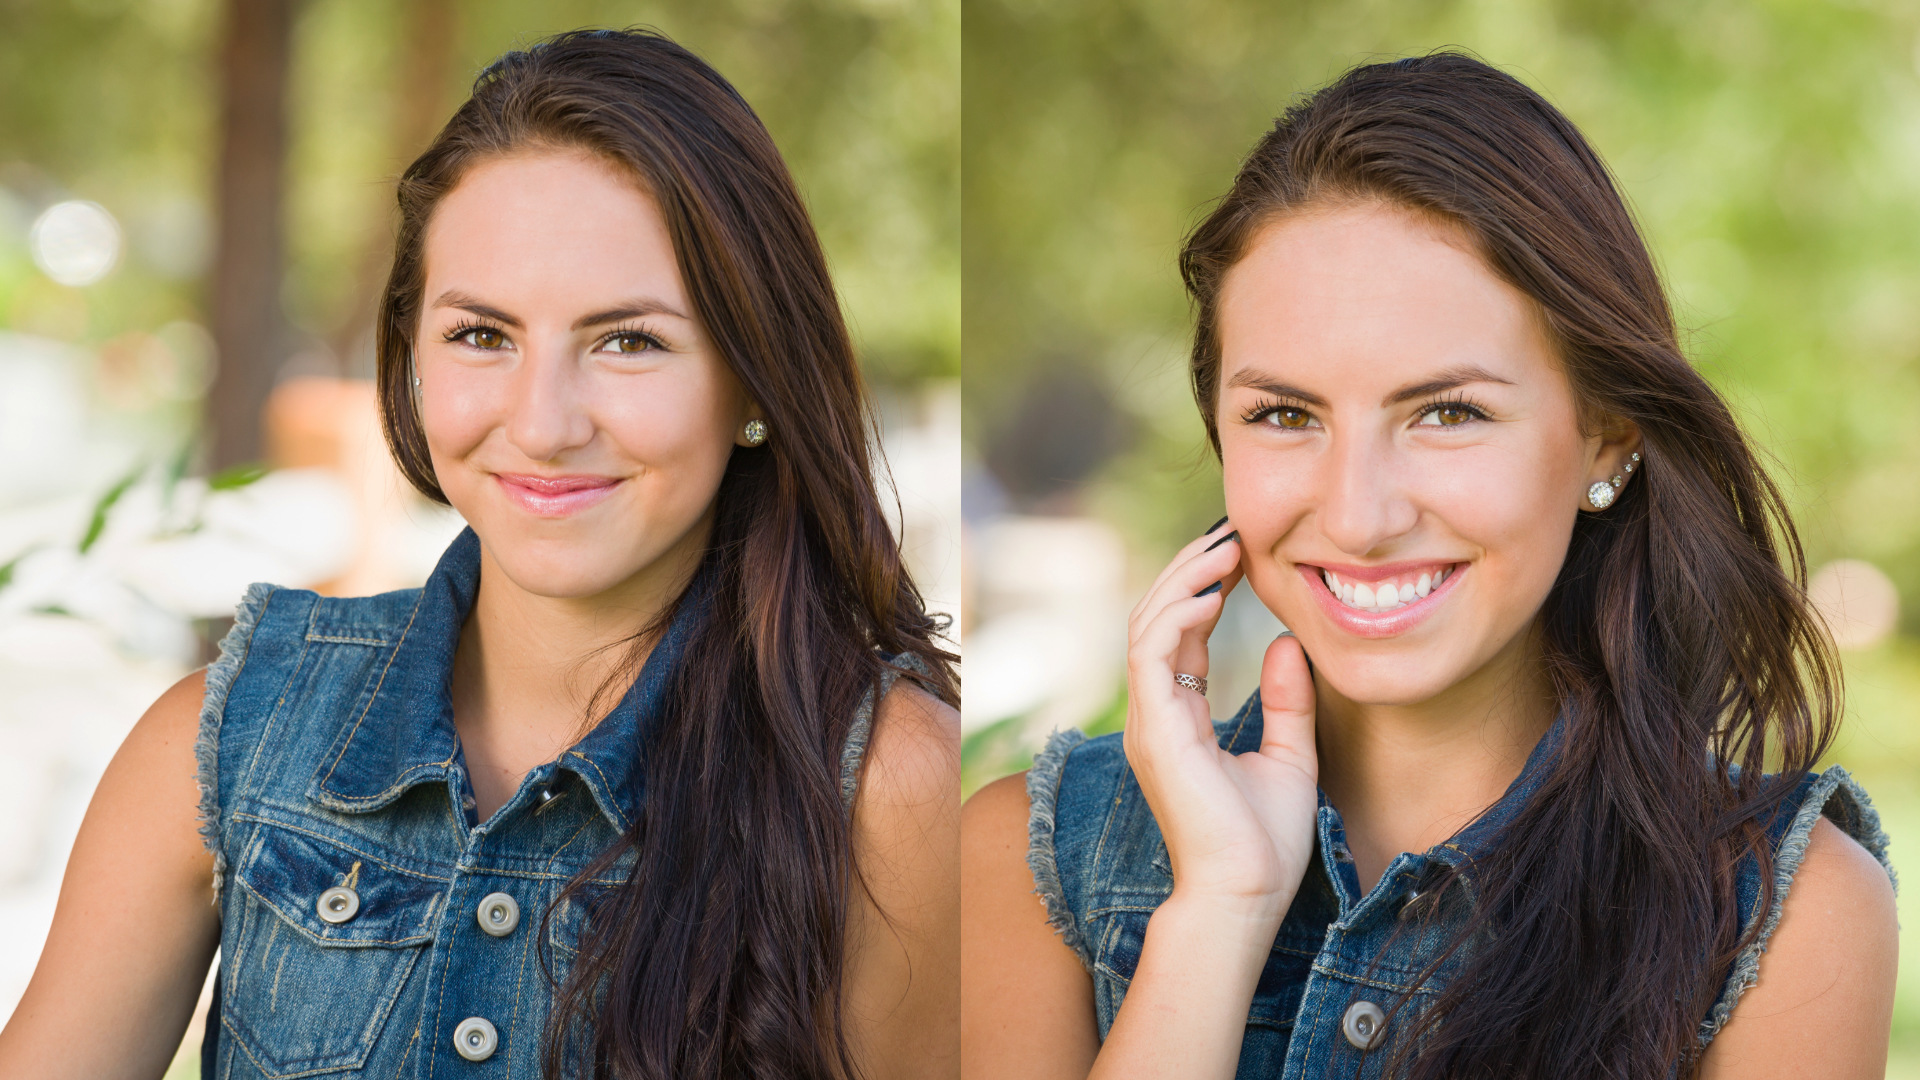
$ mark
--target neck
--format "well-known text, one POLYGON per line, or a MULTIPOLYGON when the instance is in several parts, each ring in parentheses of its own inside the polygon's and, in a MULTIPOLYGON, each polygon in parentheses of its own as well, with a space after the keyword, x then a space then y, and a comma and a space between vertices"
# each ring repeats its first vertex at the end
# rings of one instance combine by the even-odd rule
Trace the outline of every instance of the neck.
POLYGON ((1556 709, 1551 686, 1540 666, 1537 636, 1524 633, 1476 672, 1435 697, 1418 703, 1386 705, 1357 702, 1339 693, 1319 673, 1315 674, 1320 785, 1340 813, 1363 889, 1370 889, 1398 853, 1423 851, 1448 839, 1501 797, 1552 722, 1556 709))
POLYGON ((635 675, 631 642, 661 618, 687 586, 698 566, 712 526, 710 513, 666 553, 614 587, 587 597, 554 597, 535 594, 513 582, 482 543, 480 582, 474 604, 463 626, 454 661, 450 689, 456 726, 466 757, 483 818, 508 797, 526 771, 553 758, 579 739, 617 703, 625 687, 609 684, 610 679, 635 675))

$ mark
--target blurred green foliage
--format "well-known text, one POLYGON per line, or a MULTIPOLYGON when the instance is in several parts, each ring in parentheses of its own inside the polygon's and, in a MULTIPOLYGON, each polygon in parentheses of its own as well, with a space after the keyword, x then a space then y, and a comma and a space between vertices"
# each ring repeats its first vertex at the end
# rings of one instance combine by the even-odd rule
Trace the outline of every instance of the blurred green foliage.
MULTIPOLYGON (((870 374, 888 383, 959 372, 959 3, 949 0, 456 0, 436 32, 449 41, 418 41, 409 13, 420 0, 306 0, 295 31, 286 217, 290 258, 283 305, 300 336, 356 352, 360 309, 380 274, 391 227, 391 182, 417 149, 400 137, 409 66, 428 48, 451 50, 447 82, 432 110, 444 120, 488 60, 554 32, 584 26, 653 25, 703 55, 738 87, 767 123, 809 201, 870 374)), ((218 61, 223 5, 216 0, 0 0, 0 184, 16 196, 0 202, 0 324, 90 343, 176 319, 202 320, 200 280, 210 242, 213 165, 218 151, 218 61), (129 255, 111 277, 85 290, 66 289, 41 278, 18 245, 27 214, 68 196, 97 200, 118 216, 129 234, 129 255)), ((365 359, 343 355, 337 361, 351 372, 365 359)))
POLYGON ((1890 0, 1505 0, 1309 2, 1302 0, 968 0, 964 30, 965 395, 968 439, 984 451, 1027 388, 1054 363, 1094 372, 1138 422, 1132 449, 1110 462, 1088 494, 1093 505, 1128 530, 1151 563, 1217 516, 1218 485, 1183 378, 1189 316, 1174 264, 1183 235, 1228 184, 1240 158, 1289 100, 1360 62, 1461 45, 1526 80, 1571 115, 1613 166, 1667 275, 1696 361, 1732 401, 1779 466, 1815 564, 1843 554, 1875 561, 1901 585, 1909 630, 1920 625, 1920 428, 1908 419, 1920 400, 1920 97, 1915 48, 1920 8, 1890 0))

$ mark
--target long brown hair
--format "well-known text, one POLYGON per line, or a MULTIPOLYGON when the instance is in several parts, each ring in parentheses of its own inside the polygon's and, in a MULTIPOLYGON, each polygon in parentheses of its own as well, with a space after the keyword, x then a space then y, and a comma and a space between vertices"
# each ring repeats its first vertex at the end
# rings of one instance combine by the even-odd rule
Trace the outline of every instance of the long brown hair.
POLYGON ((1838 665, 1804 597, 1804 557, 1784 504, 1721 398, 1686 361, 1654 263, 1605 166, 1567 117, 1519 81, 1467 55, 1443 52, 1358 68, 1286 111, 1245 162, 1230 191, 1189 238, 1180 265, 1198 316, 1190 367, 1194 391, 1217 454, 1218 301, 1223 280, 1264 224, 1318 203, 1379 199, 1456 223, 1475 241, 1491 269, 1533 300, 1549 326, 1586 421, 1631 420, 1644 438, 1645 465, 1606 512, 1579 515, 1563 568, 1539 615, 1545 658, 1567 725, 1554 770, 1488 855, 1461 871, 1477 896, 1473 919, 1448 952, 1460 966, 1401 1040, 1389 1072, 1417 1077, 1657 1077, 1698 1065, 1698 1031, 1743 940, 1733 883, 1742 859, 1767 857, 1762 816, 1829 744, 1839 713, 1838 665))
POLYGON ((629 831, 567 887, 590 911, 549 1022, 544 1060, 548 1076, 829 1078, 856 1074, 839 1019, 848 895, 858 882, 840 779, 841 752, 859 704, 883 674, 877 650, 917 657, 932 674, 920 676, 943 701, 957 702, 956 679, 885 520, 870 461, 876 428, 822 251, 799 194, 769 135, 734 87, 692 53, 651 31, 579 31, 501 57, 478 77, 471 97, 400 180, 397 250, 378 319, 378 380, 384 431, 403 474, 428 497, 443 502, 410 391, 410 356, 424 289, 423 236, 435 206, 479 159, 532 148, 582 148, 626 168, 660 205, 691 300, 711 341, 765 415, 773 437, 762 447, 734 451, 719 490, 715 524, 702 570, 716 585, 676 669, 671 715, 651 733, 644 758, 646 804, 629 831), (625 883, 599 894, 584 883, 618 868, 625 883))

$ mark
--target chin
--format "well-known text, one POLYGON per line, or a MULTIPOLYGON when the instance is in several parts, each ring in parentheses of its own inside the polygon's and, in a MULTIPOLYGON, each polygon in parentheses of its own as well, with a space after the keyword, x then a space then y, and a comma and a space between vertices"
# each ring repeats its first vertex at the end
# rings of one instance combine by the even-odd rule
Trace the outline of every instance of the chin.
POLYGON ((634 551, 631 546, 597 542, 591 537, 533 537, 488 530, 475 526, 501 571, 518 587, 530 594, 553 599, 579 599, 600 595, 628 580, 650 561, 634 551))
POLYGON ((1315 662, 1315 673, 1342 696, 1357 705, 1400 707, 1419 705, 1437 696, 1459 679, 1437 672, 1410 670, 1408 665, 1393 659, 1372 657, 1356 661, 1336 657, 1329 663, 1315 662))
POLYGON ((1317 677, 1354 704, 1384 706, 1414 706, 1439 696, 1467 675, 1470 659, 1434 640, 1431 634, 1418 634, 1422 640, 1368 641, 1352 638, 1338 629, 1323 624, 1300 636, 1317 677))

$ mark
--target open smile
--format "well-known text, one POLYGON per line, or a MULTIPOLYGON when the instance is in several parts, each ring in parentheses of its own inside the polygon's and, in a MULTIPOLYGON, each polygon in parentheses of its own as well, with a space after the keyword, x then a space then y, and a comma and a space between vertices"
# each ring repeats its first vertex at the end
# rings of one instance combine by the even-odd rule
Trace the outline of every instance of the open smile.
POLYGON ((1406 562, 1376 567, 1296 564, 1322 611, 1339 627, 1359 636, 1374 638, 1394 636, 1412 628, 1431 614, 1452 590, 1471 564, 1464 562, 1406 562))

